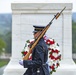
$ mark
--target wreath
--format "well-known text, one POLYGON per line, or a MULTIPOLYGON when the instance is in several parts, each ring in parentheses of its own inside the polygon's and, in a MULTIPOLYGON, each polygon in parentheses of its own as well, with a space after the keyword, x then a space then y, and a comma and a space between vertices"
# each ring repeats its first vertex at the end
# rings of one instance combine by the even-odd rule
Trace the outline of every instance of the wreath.
MULTIPOLYGON (((48 62, 50 74, 53 74, 51 73, 56 72, 56 70, 60 65, 61 55, 59 47, 59 44, 54 41, 56 40, 49 38, 46 37, 48 36, 44 36, 44 41, 46 42, 48 49, 48 59, 47 64, 48 62)), ((21 52, 24 57, 28 52, 30 45, 31 44, 34 42, 34 39, 30 39, 32 40, 27 40, 25 44, 25 46, 22 52, 21 52)), ((29 60, 33 59, 32 58, 32 52, 29 57, 29 60)))

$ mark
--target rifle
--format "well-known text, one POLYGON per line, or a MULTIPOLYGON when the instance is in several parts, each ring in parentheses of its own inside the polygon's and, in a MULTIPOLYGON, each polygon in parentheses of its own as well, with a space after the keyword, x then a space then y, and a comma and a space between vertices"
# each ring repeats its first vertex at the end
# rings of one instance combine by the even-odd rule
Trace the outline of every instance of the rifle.
POLYGON ((58 18, 65 9, 67 7, 64 7, 61 11, 61 12, 56 14, 53 18, 41 32, 40 31, 38 37, 36 38, 29 51, 23 58, 23 60, 28 60, 29 57, 32 51, 39 41, 44 35, 52 23, 54 19, 58 19, 58 18))

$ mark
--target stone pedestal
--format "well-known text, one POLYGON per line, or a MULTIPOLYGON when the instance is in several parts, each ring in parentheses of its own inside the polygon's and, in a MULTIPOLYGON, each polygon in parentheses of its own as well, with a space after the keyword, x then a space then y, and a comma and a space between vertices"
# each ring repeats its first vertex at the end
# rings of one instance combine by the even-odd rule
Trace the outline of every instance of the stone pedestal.
POLYGON ((21 52, 24 47, 25 43, 26 40, 29 39, 33 38, 32 32, 33 30, 33 25, 44 25, 46 26, 51 20, 57 12, 60 12, 66 5, 66 8, 58 19, 53 21, 52 25, 51 26, 47 32, 47 34, 50 38, 51 37, 57 41, 55 42, 58 42, 60 46, 62 57, 61 66, 58 68, 56 73, 53 73, 53 75, 76 75, 76 66, 72 59, 72 4, 70 3, 36 3, 38 4, 34 3, 16 3, 14 4, 13 2, 12 7, 12 55, 9 63, 6 68, 5 67, 4 74, 2 75, 23 75, 23 73, 24 73, 26 69, 25 69, 18 63, 19 61, 22 57, 21 52))

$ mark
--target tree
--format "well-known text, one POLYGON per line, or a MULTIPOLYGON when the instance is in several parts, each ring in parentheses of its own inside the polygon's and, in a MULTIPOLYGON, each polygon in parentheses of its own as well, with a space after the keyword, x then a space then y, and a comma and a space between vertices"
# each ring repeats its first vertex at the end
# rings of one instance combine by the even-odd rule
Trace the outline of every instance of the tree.
POLYGON ((76 53, 76 22, 72 21, 72 45, 73 53, 76 53))
POLYGON ((0 38, 0 54, 3 52, 6 46, 6 44, 4 40, 0 38))
POLYGON ((6 33, 5 37, 5 41, 7 44, 6 49, 6 53, 11 53, 11 44, 12 42, 11 39, 12 41, 11 36, 11 31, 10 31, 6 33))

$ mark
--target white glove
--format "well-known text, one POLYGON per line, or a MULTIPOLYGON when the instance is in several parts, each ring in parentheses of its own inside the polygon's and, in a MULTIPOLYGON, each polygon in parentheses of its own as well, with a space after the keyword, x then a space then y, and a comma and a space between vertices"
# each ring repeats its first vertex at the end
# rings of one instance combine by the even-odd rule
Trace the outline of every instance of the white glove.
POLYGON ((23 66, 23 60, 19 60, 19 64, 23 66))

